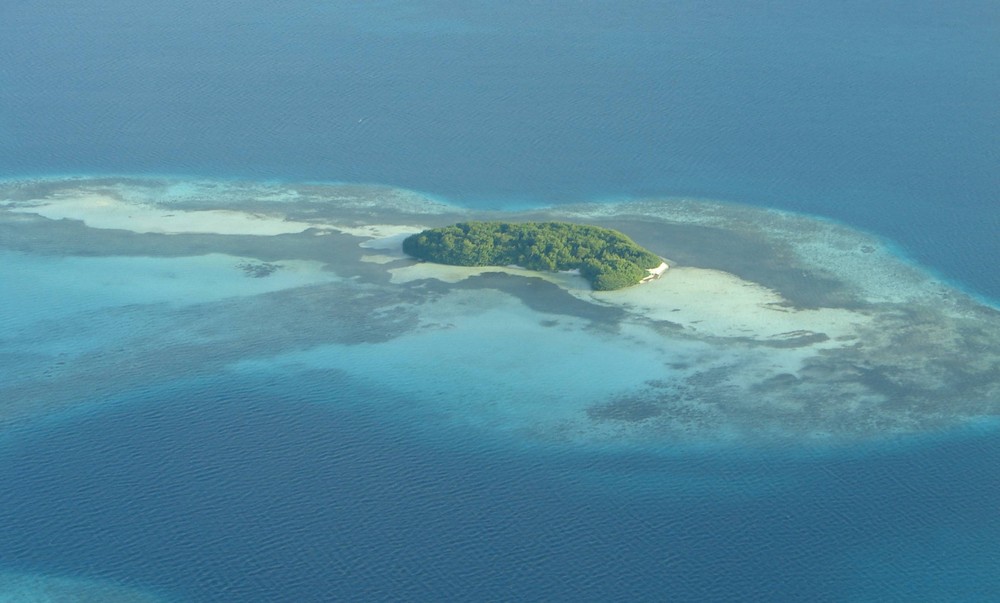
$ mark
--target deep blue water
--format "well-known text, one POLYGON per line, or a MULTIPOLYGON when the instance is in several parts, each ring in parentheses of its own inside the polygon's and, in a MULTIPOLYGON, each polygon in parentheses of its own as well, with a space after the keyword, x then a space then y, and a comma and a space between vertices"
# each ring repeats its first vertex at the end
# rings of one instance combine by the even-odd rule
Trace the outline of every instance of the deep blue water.
POLYGON ((700 601, 991 600, 1000 589, 995 563, 1000 524, 994 515, 1000 484, 994 471, 1000 455, 995 434, 852 455, 809 455, 754 451, 674 456, 503 448, 475 433, 442 433, 436 445, 415 437, 403 421, 389 422, 359 401, 376 394, 382 405, 405 407, 408 401, 357 388, 335 376, 318 374, 310 378, 216 381, 151 388, 125 406, 34 435, 4 452, 0 474, 0 559, 28 568, 130 581, 184 600, 211 601, 448 600, 651 600, 700 601))
MULTIPOLYGON (((0 176, 64 173, 175 173, 207 176, 376 182, 416 188, 480 207, 640 195, 692 195, 800 210, 838 219, 896 240, 910 256, 972 291, 1000 300, 1000 184, 997 99, 1000 95, 1000 14, 994 2, 652 2, 378 2, 349 7, 327 2, 157 2, 28 0, 0 3, 0 176)), ((366 399, 406 407, 406 400, 342 383, 335 396, 322 376, 279 386, 220 377, 123 394, 122 404, 20 433, 0 449, 0 564, 6 570, 111 578, 191 601, 430 600, 1000 600, 999 437, 988 432, 839 454, 792 450, 642 456, 567 449, 511 449, 474 433, 442 432, 436 441, 364 410, 366 399)))

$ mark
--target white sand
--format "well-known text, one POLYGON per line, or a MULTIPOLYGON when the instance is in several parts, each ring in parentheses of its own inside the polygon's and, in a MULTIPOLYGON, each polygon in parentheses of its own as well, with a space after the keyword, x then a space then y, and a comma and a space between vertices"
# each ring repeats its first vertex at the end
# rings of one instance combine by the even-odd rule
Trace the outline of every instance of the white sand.
POLYGON ((402 240, 411 234, 425 230, 422 226, 379 224, 354 226, 289 220, 278 214, 263 214, 221 209, 203 210, 185 210, 134 201, 123 201, 107 194, 82 190, 71 190, 34 203, 6 207, 11 212, 34 214, 53 220, 68 219, 81 221, 90 228, 127 230, 138 233, 183 234, 259 235, 264 236, 299 233, 311 228, 334 231, 369 240, 362 243, 363 247, 396 252, 396 258, 405 257, 401 248, 402 240))
POLYGON ((488 272, 500 272, 520 276, 542 278, 565 288, 573 295, 588 302, 620 307, 641 318, 679 324, 692 334, 729 338, 747 338, 757 340, 781 340, 814 333, 825 333, 831 340, 818 345, 824 348, 843 344, 856 335, 858 328, 870 322, 870 316, 844 309, 830 308, 799 310, 787 306, 784 298, 773 290, 722 271, 689 267, 677 267, 665 270, 660 278, 618 291, 604 292, 592 291, 587 281, 577 274, 537 272, 514 267, 460 267, 423 262, 414 265, 390 270, 392 283, 402 283, 425 279, 432 279, 453 283, 488 272))
POLYGON ((647 318, 676 323, 695 333, 718 337, 746 337, 761 340, 786 338, 804 332, 824 333, 832 339, 854 336, 858 327, 869 322, 871 317, 850 310, 831 308, 799 310, 787 306, 786 301, 776 292, 758 284, 721 271, 689 267, 674 267, 660 278, 638 286, 611 292, 574 292, 578 297, 615 305, 647 318))
POLYGON ((36 204, 8 208, 14 212, 36 214, 53 220, 68 219, 81 221, 90 228, 126 230, 139 233, 159 233, 168 234, 191 233, 235 235, 274 235, 301 232, 308 229, 324 226, 305 222, 289 221, 280 216, 225 210, 208 210, 188 211, 157 206, 123 202, 110 196, 84 191, 70 191, 59 196, 48 199, 36 204))

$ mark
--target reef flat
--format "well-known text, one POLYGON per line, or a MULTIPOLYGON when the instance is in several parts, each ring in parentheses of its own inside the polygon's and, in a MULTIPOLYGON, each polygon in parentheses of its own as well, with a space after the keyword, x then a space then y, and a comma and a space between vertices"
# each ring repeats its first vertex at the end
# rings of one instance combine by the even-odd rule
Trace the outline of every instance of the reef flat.
POLYGON ((639 199, 617 204, 582 204, 517 212, 476 212, 412 192, 381 186, 123 178, 13 179, 0 184, 0 277, 6 285, 0 319, 0 425, 12 428, 21 423, 186 379, 236 372, 327 371, 416 401, 412 413, 431 425, 447 423, 531 440, 654 445, 682 441, 816 440, 846 442, 951 428, 995 418, 1000 412, 1000 311, 957 290, 895 254, 885 241, 830 221, 754 207, 690 199, 639 199), (619 230, 671 264, 660 279, 618 291, 596 291, 578 274, 534 272, 515 268, 445 266, 418 262, 402 253, 402 241, 412 233, 461 221, 463 220, 570 221, 619 230))

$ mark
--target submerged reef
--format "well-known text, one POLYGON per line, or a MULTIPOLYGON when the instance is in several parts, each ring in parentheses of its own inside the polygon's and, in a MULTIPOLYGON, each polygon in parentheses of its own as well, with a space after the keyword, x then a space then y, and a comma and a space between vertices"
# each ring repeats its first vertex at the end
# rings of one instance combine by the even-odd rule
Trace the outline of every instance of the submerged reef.
MULTIPOLYGON (((444 422, 540 441, 666 445, 681 441, 818 440, 837 443, 948 429, 1000 416, 1000 311, 950 286, 894 254, 884 241, 838 224, 770 209, 689 199, 640 199, 613 205, 585 204, 512 213, 474 211, 390 187, 119 178, 19 179, 0 183, 0 279, 7 283, 0 323, 0 429, 189 378, 235 372, 328 371, 362 386, 412 401, 405 421, 444 422), (404 240, 429 229, 482 221, 532 223, 569 222, 623 233, 648 253, 640 267, 667 257, 672 269, 640 287, 601 291, 582 274, 530 270, 511 266, 456 266, 417 261, 404 252, 404 240)), ((404 420, 397 407, 382 411, 384 420, 404 420)), ((358 401, 379 413, 377 394, 358 401)))

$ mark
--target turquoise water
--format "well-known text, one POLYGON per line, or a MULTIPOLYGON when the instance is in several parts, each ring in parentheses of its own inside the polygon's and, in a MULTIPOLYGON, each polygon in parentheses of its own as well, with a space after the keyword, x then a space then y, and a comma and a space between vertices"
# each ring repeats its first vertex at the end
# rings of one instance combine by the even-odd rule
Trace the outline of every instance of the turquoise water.
MULTIPOLYGON (((814 441, 658 443, 578 430, 578 413, 653 373, 681 375, 662 358, 688 362, 717 352, 703 340, 660 351, 642 334, 603 331, 593 310, 552 311, 549 289, 527 293, 509 282, 456 289, 436 316, 404 292, 365 298, 376 272, 337 273, 295 237, 132 236, 59 224, 57 234, 6 221, 0 233, 0 372, 5 394, 0 452, 0 599, 225 601, 432 600, 639 600, 990 601, 999 598, 998 434, 989 423, 833 447, 814 441), (282 263, 268 278, 247 278, 241 264, 282 263)), ((9 178, 57 174, 174 174, 223 179, 370 182, 406 187, 476 210, 658 196, 706 197, 817 214, 884 237, 911 262, 984 299, 1000 300, 997 150, 997 11, 990 3, 879 5, 766 2, 707 7, 699 3, 380 3, 352 8, 305 2, 281 8, 255 1, 207 6, 180 0, 144 7, 106 0, 89 4, 24 2, 0 6, 0 173, 9 178)), ((202 188, 178 186, 163 193, 193 205, 211 198, 202 188)), ((374 252, 332 240, 338 260, 374 252)))

